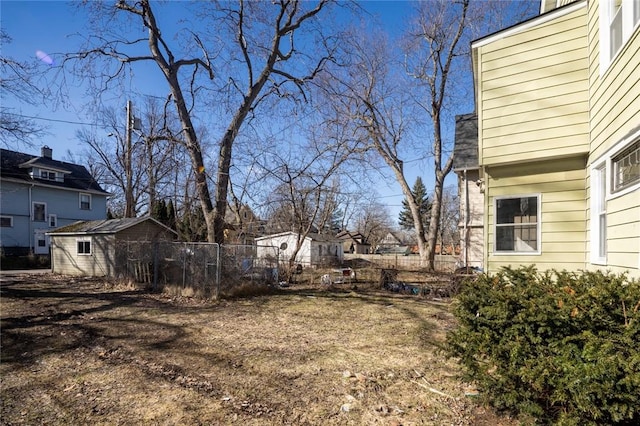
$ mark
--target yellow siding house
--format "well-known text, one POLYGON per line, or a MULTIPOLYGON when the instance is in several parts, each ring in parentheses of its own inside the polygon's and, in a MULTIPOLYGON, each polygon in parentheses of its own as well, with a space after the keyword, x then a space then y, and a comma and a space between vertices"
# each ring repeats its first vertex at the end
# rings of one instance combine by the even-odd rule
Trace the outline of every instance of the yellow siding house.
POLYGON ((640 276, 640 0, 563 1, 542 0, 540 15, 530 20, 475 41, 472 45, 478 131, 478 160, 484 195, 484 269, 491 272, 508 265, 535 264, 540 269, 602 269, 617 272, 628 271, 630 276, 640 276))

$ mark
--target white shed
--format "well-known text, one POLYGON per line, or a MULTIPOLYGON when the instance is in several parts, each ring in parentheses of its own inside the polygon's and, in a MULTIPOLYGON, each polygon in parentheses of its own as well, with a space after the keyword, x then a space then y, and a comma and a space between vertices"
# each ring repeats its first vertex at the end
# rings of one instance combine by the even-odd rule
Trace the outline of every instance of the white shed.
MULTIPOLYGON (((300 249, 295 259, 296 263, 305 266, 310 266, 333 265, 342 263, 344 258, 342 241, 332 236, 310 233, 302 239, 302 241, 300 249)), ((298 241, 302 235, 295 232, 290 231, 256 238, 257 252, 258 257, 264 257, 273 254, 273 247, 280 247, 279 254, 280 261, 286 261, 293 255, 298 241)))

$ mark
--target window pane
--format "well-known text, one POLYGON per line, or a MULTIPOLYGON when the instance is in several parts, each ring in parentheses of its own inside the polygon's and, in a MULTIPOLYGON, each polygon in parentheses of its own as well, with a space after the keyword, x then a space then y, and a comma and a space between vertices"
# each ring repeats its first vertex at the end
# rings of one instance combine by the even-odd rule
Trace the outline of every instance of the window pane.
POLYGON ((513 227, 498 227, 496 230, 496 251, 513 251, 515 247, 514 235, 514 231, 513 227))
POLYGON ((496 242, 495 251, 534 252, 538 250, 538 197, 528 197, 500 199, 496 201, 496 226, 495 230, 496 234, 496 242))
POLYGON ((34 211, 33 213, 34 221, 45 221, 45 205, 40 203, 34 203, 33 206, 34 211))
POLYGON ((89 210, 90 208, 90 203, 91 199, 90 195, 86 194, 81 194, 80 197, 80 208, 84 210, 89 210))
POLYGON ((622 45, 623 28, 622 27, 622 9, 619 5, 613 8, 611 17, 610 30, 610 47, 611 59, 614 56, 622 45))
POLYGON ((501 199, 497 201, 497 217, 496 224, 522 223, 537 223, 537 197, 528 197, 525 198, 501 199))
POLYGON ((634 184, 640 180, 640 141, 637 141, 612 159, 614 167, 614 191, 627 187, 634 184))
POLYGON ((603 258, 607 255, 606 246, 606 231, 607 227, 606 220, 606 213, 599 216, 599 240, 598 249, 599 257, 603 258))
POLYGON ((77 253, 80 254, 90 254, 91 252, 91 245, 90 241, 78 241, 77 244, 77 253))
POLYGON ((10 217, 0 217, 0 227, 12 227, 12 218, 10 217))

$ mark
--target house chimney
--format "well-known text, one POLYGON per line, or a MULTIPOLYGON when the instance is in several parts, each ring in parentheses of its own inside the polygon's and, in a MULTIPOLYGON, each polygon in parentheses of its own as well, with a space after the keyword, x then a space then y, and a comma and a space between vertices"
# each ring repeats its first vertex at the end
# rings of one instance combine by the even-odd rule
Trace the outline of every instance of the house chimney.
POLYGON ((41 157, 52 159, 52 149, 46 145, 41 148, 41 157))

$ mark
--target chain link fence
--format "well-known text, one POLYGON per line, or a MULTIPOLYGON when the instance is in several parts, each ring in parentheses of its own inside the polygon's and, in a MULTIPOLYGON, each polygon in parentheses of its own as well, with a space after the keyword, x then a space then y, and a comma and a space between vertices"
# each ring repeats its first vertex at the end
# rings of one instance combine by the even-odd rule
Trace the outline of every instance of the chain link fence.
POLYGON ((270 285, 278 283, 279 271, 279 250, 275 247, 259 247, 250 245, 242 246, 205 243, 149 242, 133 241, 121 241, 116 244, 115 266, 116 278, 128 280, 145 285, 156 291, 170 288, 176 293, 218 298, 222 294, 230 294, 244 285, 270 285))

